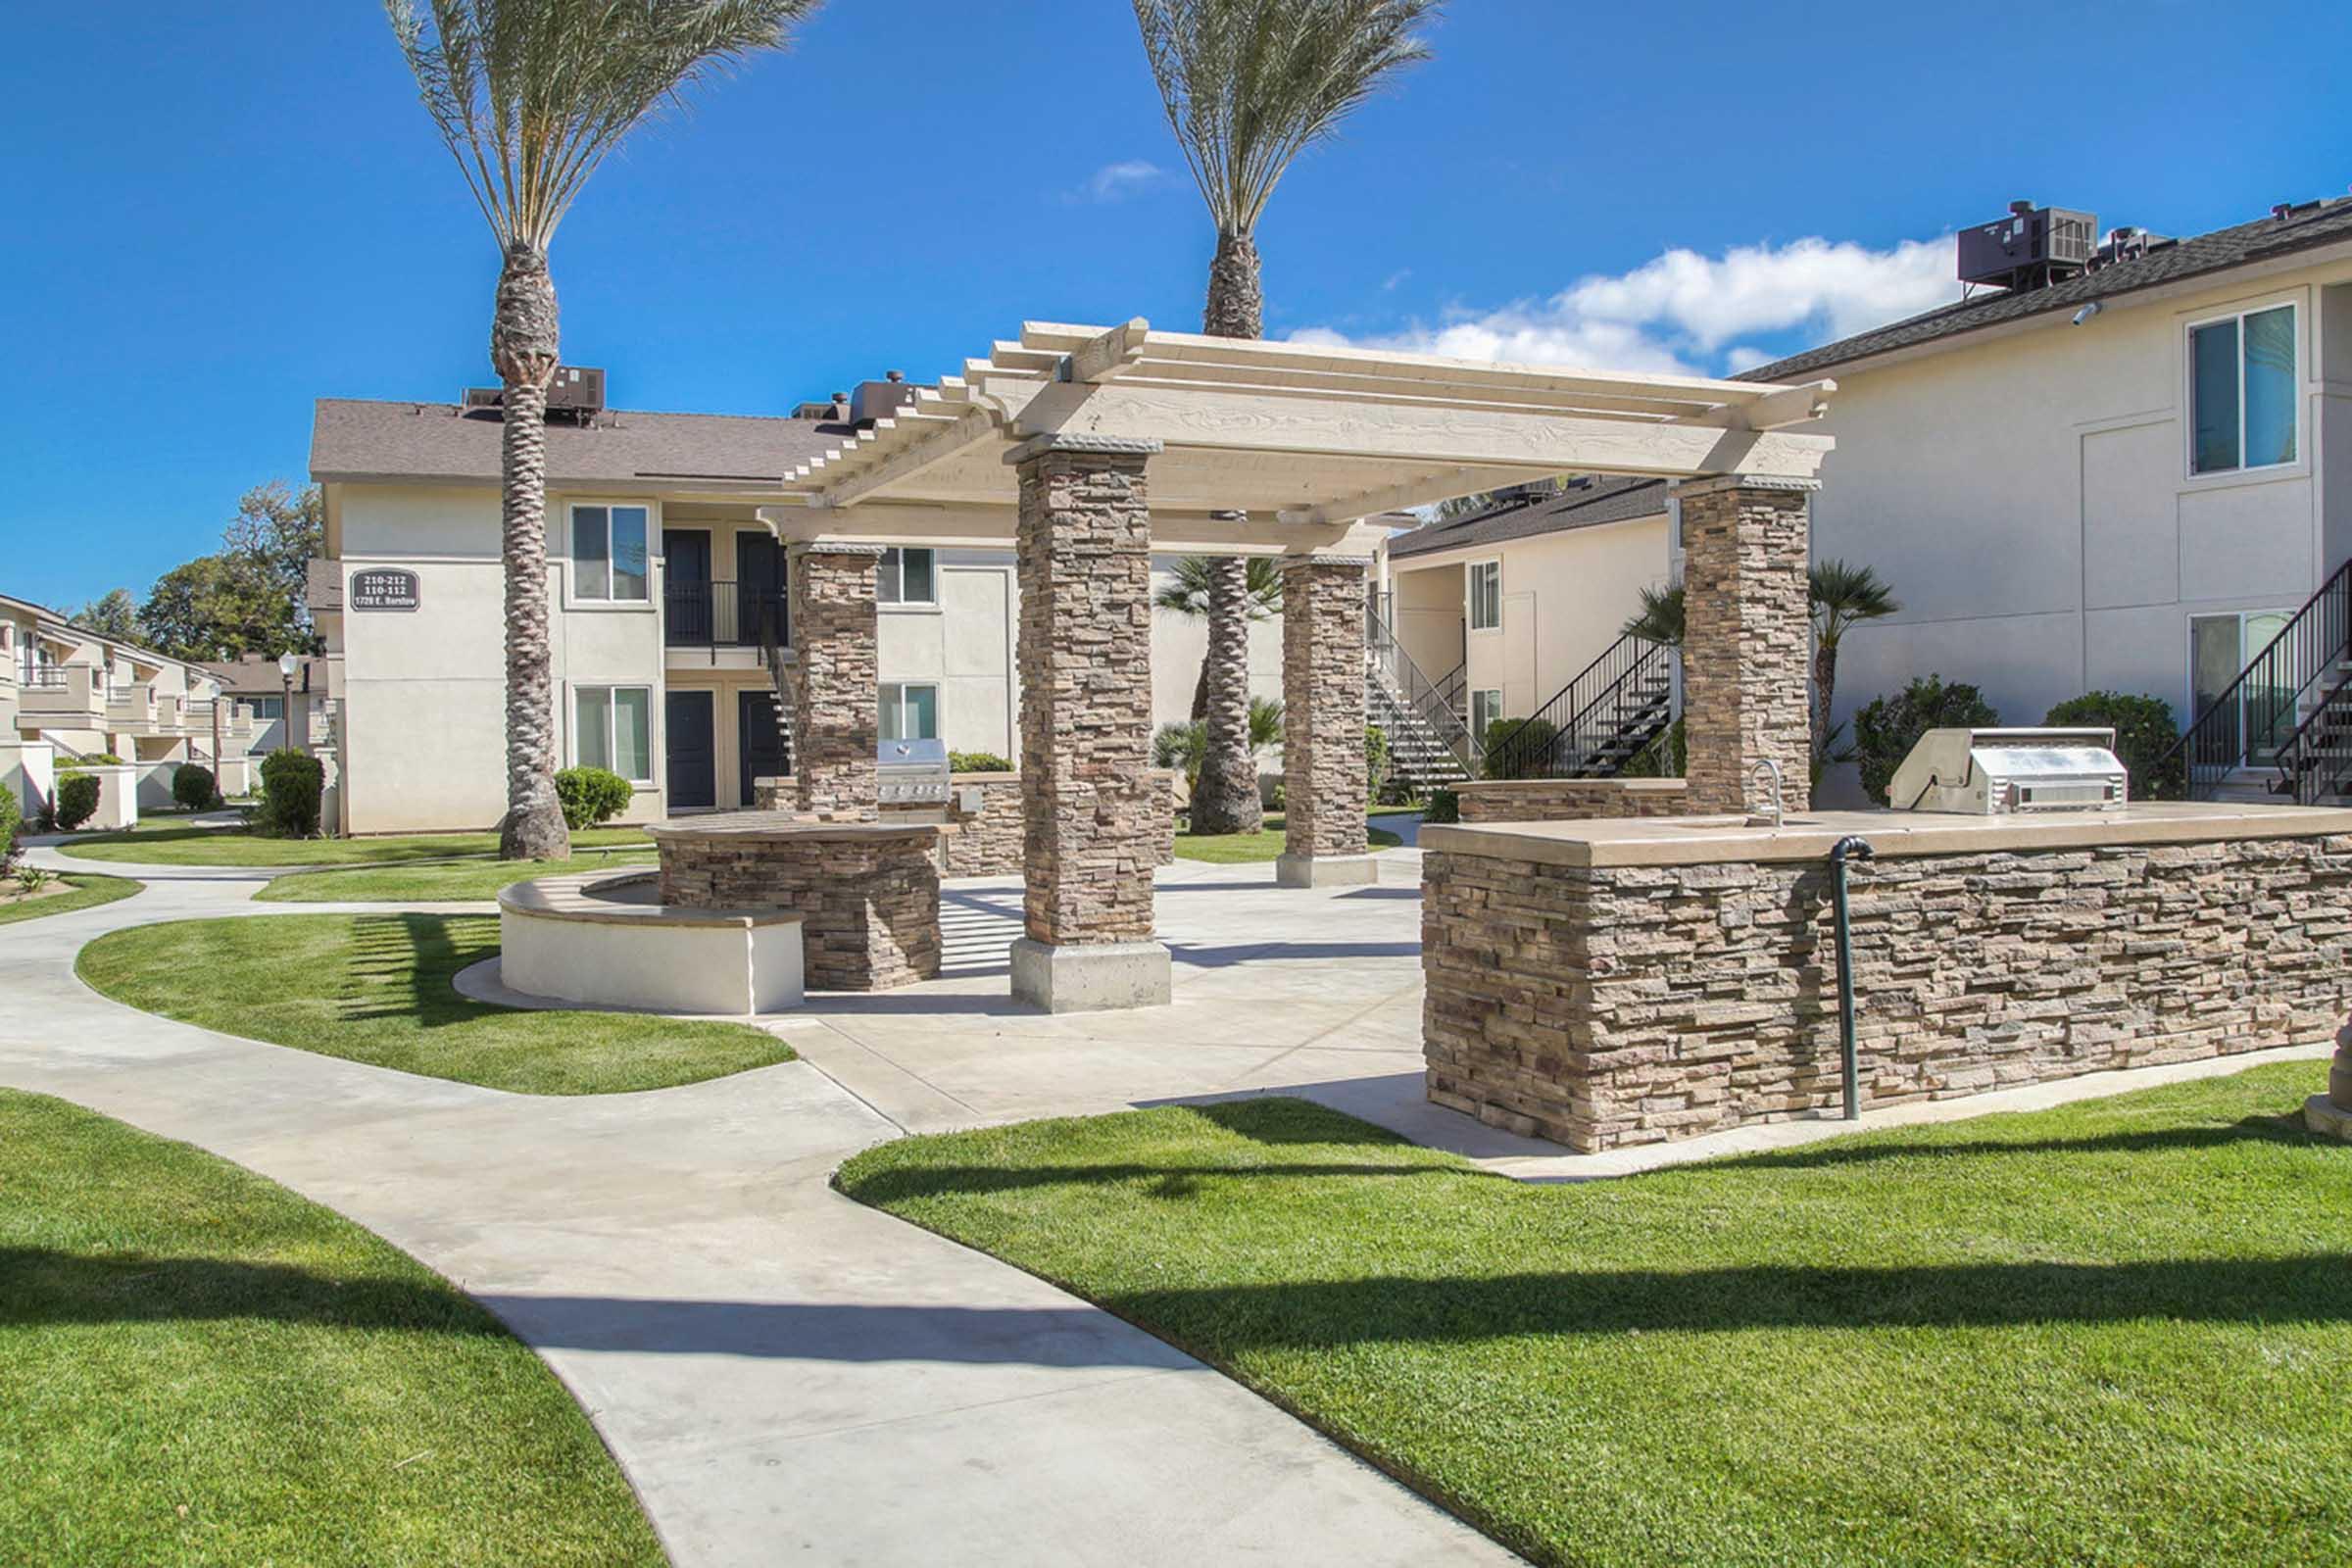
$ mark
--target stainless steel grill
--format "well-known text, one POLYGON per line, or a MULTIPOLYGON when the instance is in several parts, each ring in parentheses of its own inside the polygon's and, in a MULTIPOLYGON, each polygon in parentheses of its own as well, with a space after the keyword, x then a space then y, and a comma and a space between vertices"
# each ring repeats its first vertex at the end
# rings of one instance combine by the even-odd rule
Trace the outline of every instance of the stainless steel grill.
POLYGON ((882 805, 946 806, 950 798, 950 774, 948 753, 943 741, 935 740, 883 740, 877 747, 878 798, 882 805))
POLYGON ((1896 770, 1889 787, 1889 803, 1894 808, 1975 814, 1998 814, 2121 808, 2128 801, 2128 772, 2114 753, 2115 732, 2112 728, 1936 728, 1926 733, 1896 770))

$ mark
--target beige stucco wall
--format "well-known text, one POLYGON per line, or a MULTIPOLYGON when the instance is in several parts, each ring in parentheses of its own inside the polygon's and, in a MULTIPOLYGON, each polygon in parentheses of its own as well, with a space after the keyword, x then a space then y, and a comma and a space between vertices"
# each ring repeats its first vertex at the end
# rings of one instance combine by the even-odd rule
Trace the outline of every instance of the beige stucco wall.
POLYGON ((1900 615, 1857 628, 1842 645, 1837 717, 1920 673, 1977 682, 2007 721, 2035 723, 2054 703, 2095 687, 2157 695, 2188 717, 2187 622, 2193 613, 2297 608, 2352 544, 2352 471, 2326 476, 2352 464, 2345 378, 2352 375, 2352 318, 2340 266, 2219 287, 2181 298, 2135 305, 2119 299, 2080 328, 2061 314, 2029 330, 1886 367, 1833 369, 1839 386, 1823 429, 1837 438, 1813 512, 1813 553, 1874 565, 1905 606, 1900 615), (2291 302, 2297 306, 2305 421, 2295 465, 2248 473, 2190 477, 2187 466, 2186 327, 2214 315, 2291 302))

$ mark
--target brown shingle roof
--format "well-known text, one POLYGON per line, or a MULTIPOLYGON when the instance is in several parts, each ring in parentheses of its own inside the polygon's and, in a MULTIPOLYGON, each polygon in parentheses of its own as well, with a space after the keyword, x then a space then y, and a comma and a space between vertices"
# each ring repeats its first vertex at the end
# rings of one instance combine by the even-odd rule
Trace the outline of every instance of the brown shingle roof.
MULTIPOLYGON (((548 481, 566 486, 726 488, 773 484, 790 467, 851 433, 846 425, 782 417, 609 411, 584 427, 550 421, 547 427, 548 481)), ((468 411, 447 404, 321 399, 317 404, 310 470, 315 480, 498 480, 503 420, 495 411, 468 411)))
POLYGON ((2352 197, 2339 197, 2295 208, 2283 220, 2272 217, 2187 238, 2047 287, 1998 293, 1947 306, 1744 371, 1733 379, 1763 381, 1799 381, 1839 365, 2039 315, 2080 310, 2082 305, 2352 238, 2352 197))
POLYGON ((1546 497, 1513 500, 1466 517, 1428 524, 1394 539, 1388 548, 1391 560, 1502 542, 1662 514, 1666 512, 1666 481, 1656 478, 1604 478, 1586 481, 1571 489, 1546 497))

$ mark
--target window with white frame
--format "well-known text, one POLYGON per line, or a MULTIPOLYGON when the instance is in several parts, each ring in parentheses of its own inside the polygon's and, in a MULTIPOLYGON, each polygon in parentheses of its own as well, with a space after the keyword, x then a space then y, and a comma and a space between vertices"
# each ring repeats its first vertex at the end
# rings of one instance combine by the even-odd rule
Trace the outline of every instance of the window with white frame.
POLYGON ((577 600, 642 603, 649 601, 648 551, 649 509, 641 505, 574 505, 570 510, 572 554, 572 595, 577 600))
POLYGON ((931 606, 937 603, 935 552, 931 549, 891 547, 885 551, 877 566, 876 600, 883 604, 931 606))
POLYGON ((1472 736, 1475 743, 1483 749, 1489 726, 1501 716, 1502 692, 1498 689, 1479 689, 1471 692, 1471 710, 1472 736))
POLYGON ((284 718, 284 699, 282 694, 264 697, 259 696, 243 699, 253 708, 256 718, 267 721, 275 721, 284 718))
POLYGON ((938 738, 938 687, 933 683, 884 682, 880 684, 880 738, 884 740, 932 740, 938 738))
POLYGON ((574 688, 573 764, 604 768, 639 785, 654 783, 651 753, 651 688, 641 686, 582 685, 574 688))
POLYGON ((1467 568, 1469 623, 1472 630, 1491 630, 1500 626, 1500 561, 1470 563, 1467 568))
POLYGON ((2286 304, 2192 324, 2188 329, 2190 419, 2190 471, 2195 475, 2293 465, 2300 450, 2296 307, 2286 304))

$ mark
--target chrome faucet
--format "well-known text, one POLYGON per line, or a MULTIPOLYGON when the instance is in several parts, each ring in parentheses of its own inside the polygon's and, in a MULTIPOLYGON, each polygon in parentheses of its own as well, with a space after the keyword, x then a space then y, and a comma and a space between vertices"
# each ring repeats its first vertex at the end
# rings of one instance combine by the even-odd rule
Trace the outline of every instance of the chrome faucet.
MULTIPOLYGON (((1758 773, 1768 774, 1771 787, 1768 825, 1778 830, 1783 824, 1783 806, 1784 776, 1782 764, 1777 759, 1760 759, 1751 768, 1749 778, 1751 784, 1758 773)), ((1767 825, 1767 818, 1752 812, 1748 818, 1748 826, 1767 825)))

